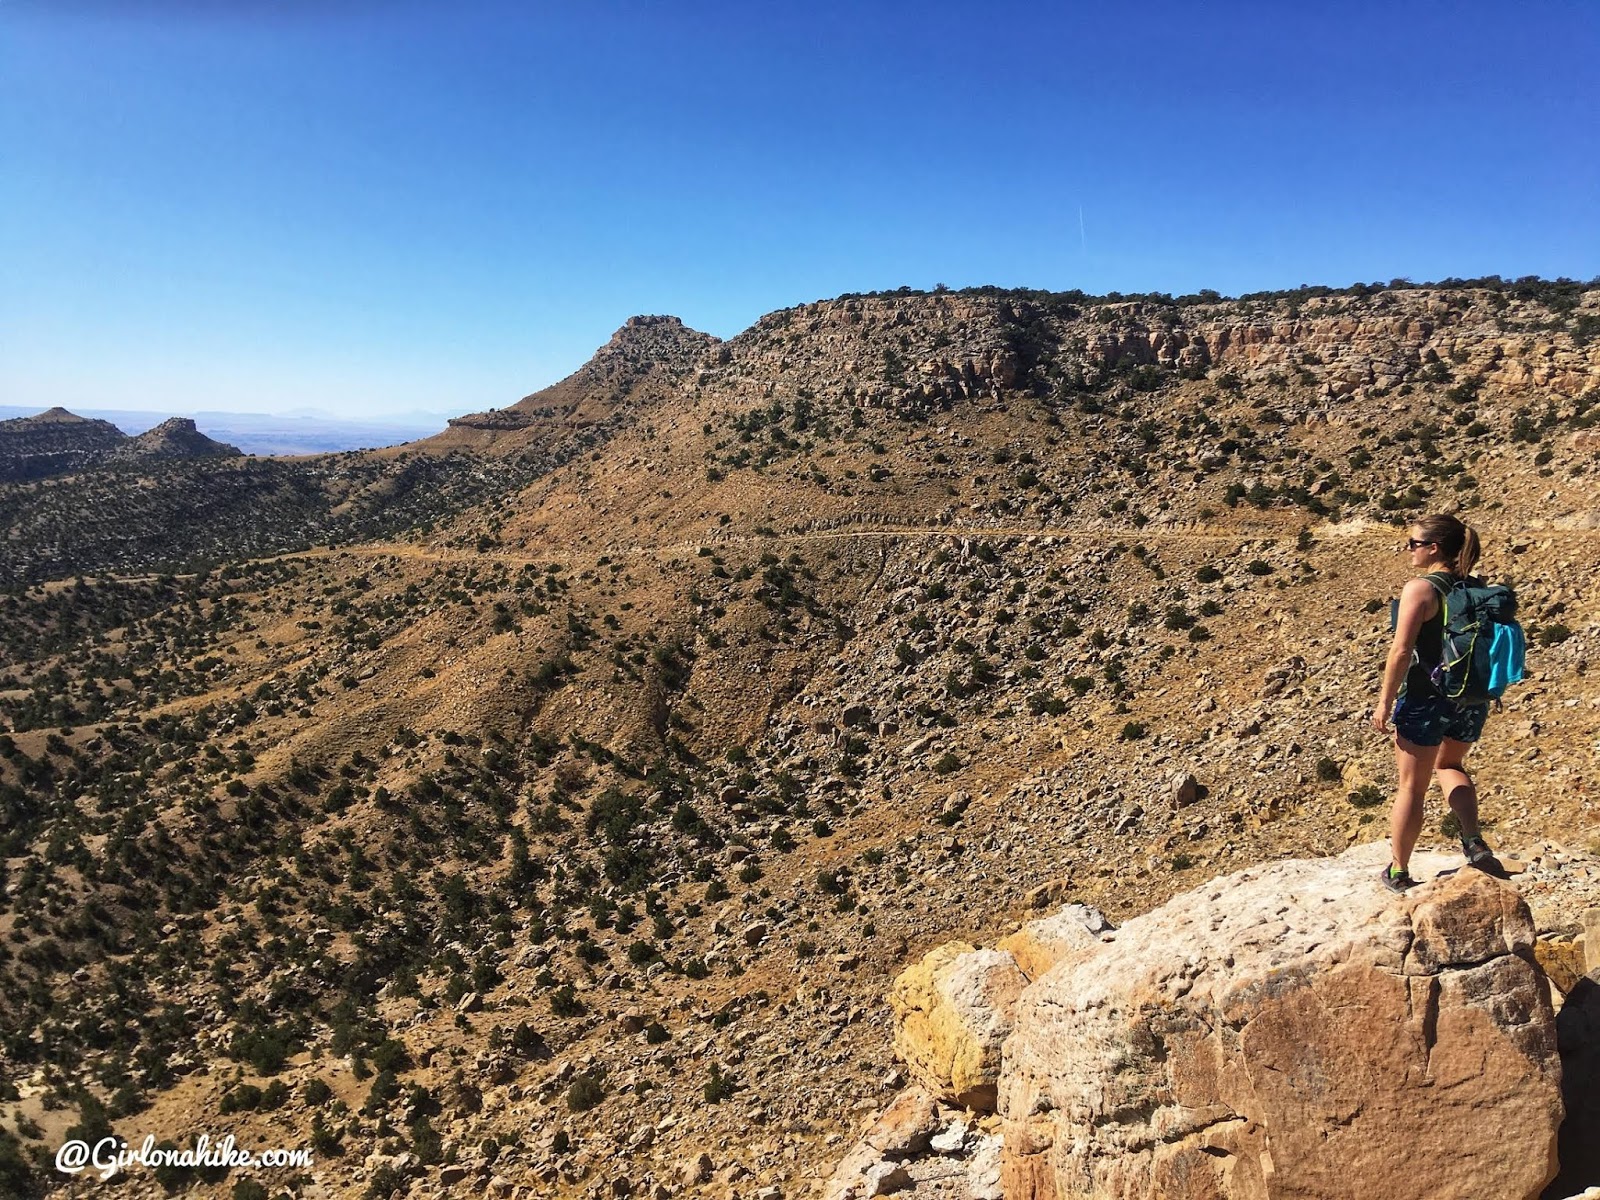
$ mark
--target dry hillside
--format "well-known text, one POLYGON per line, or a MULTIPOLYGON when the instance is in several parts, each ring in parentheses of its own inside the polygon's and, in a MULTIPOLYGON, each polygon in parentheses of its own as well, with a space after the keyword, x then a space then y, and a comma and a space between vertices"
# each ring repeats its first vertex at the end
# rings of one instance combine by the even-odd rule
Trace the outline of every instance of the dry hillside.
POLYGON ((1455 509, 1485 534, 1486 573, 1515 583, 1532 640, 1532 675, 1492 720, 1478 762, 1496 844, 1581 843, 1594 824, 1600 693, 1587 671, 1600 619, 1590 582, 1599 541, 1600 289, 1559 282, 1131 299, 995 291, 846 297, 773 313, 724 343, 664 318, 637 318, 568 381, 399 451, 311 460, 215 460, 14 485, 12 590, 0 597, 0 1190, 26 1195, 62 1181, 32 1163, 76 1127, 173 1141, 234 1131, 244 1147, 314 1147, 309 1170, 127 1174, 118 1194, 365 1196, 805 1195, 894 1090, 883 991, 906 959, 953 935, 994 941, 1042 894, 1093 902, 1118 921, 1228 868, 1383 837, 1390 750, 1367 729, 1407 520, 1455 509))

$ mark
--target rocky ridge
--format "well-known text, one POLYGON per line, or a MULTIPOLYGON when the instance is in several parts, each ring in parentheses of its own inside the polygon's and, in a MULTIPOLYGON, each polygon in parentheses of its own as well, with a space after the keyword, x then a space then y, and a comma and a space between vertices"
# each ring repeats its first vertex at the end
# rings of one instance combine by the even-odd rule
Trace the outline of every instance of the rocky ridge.
POLYGON ((240 450, 202 435, 191 418, 171 418, 132 438, 105 420, 81 418, 58 406, 36 416, 0 421, 0 483, 27 481, 84 471, 114 464, 136 464, 153 460, 194 459, 240 456, 240 450))
POLYGON ((648 408, 657 394, 674 386, 696 363, 719 344, 718 339, 686 327, 679 318, 668 316, 637 316, 630 318, 594 356, 572 375, 507 407, 450 419, 448 432, 421 444, 453 447, 469 445, 478 450, 502 453, 533 438, 548 438, 560 432, 606 424, 634 409, 648 408), (521 436, 507 437, 516 430, 521 436))

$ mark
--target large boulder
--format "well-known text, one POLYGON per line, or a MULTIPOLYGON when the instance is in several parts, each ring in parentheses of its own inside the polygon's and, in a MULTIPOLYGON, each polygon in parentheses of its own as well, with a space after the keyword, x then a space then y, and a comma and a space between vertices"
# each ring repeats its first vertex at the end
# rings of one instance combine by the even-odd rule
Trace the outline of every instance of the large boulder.
POLYGON ((1547 987, 1533 960, 1534 928, 1528 908, 1512 886, 1463 868, 1397 897, 1377 884, 1383 849, 1367 846, 1334 859, 1283 862, 1210 883, 1070 954, 1028 988, 1016 1006, 1000 1084, 1005 1194, 1011 1200, 1161 1197, 1165 1200, 1333 1198, 1536 1197, 1554 1175, 1562 1104, 1555 1024, 1547 987))
POLYGON ((940 946, 897 977, 888 997, 894 1020, 894 1049, 917 1081, 935 1096, 976 1110, 993 1111, 1003 1042, 1012 1029, 1012 1010, 1027 981, 1012 955, 1001 950, 977 949, 960 941, 940 946))

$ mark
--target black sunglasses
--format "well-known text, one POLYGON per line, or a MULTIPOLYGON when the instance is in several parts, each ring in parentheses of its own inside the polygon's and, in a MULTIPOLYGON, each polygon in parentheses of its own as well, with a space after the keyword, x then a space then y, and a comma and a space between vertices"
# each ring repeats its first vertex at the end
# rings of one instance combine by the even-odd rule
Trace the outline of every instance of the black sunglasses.
POLYGON ((1412 538, 1408 538, 1405 545, 1407 550, 1414 550, 1421 547, 1430 545, 1437 546, 1437 541, 1425 541, 1412 538))

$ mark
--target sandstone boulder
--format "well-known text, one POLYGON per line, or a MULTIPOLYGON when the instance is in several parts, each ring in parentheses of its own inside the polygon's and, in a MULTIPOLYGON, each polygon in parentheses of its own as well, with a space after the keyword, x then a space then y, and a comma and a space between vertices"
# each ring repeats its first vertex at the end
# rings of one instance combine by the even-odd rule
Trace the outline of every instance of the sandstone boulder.
POLYGON ((966 1107, 988 1111, 994 1108, 1002 1045, 1012 1026, 1012 1009, 1027 980, 1010 953, 991 949, 978 950, 966 943, 952 942, 939 947, 897 977, 888 997, 895 1023, 894 1049, 917 1081, 934 1095, 966 1107))
POLYGON ((1513 887, 1470 870, 1454 870, 1400 898, 1375 881, 1385 848, 1365 845, 1336 859, 1282 862, 1209 883, 1128 924, 1105 941, 1073 952, 1028 988, 1017 1005, 998 1096, 1004 1136, 1004 1192, 1014 1200, 1158 1196, 1173 1200, 1309 1198, 1535 1197, 1554 1176, 1562 1103, 1555 1023, 1546 985, 1533 960, 1534 927, 1527 907, 1513 887))
POLYGON ((1027 922, 1016 932, 1001 940, 996 948, 1011 954, 1028 980, 1037 979, 1071 951, 1096 944, 1101 934, 1110 930, 1111 926, 1097 909, 1081 904, 1069 904, 1050 916, 1027 922))

